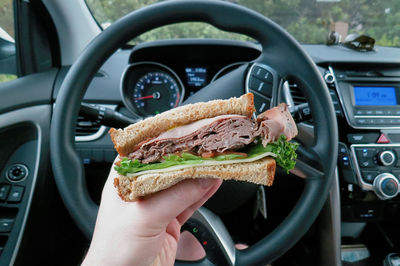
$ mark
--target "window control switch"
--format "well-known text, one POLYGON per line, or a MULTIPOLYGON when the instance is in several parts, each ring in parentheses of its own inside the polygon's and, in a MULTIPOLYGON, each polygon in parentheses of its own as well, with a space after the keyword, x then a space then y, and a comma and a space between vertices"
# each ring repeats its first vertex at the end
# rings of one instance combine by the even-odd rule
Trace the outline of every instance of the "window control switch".
POLYGON ((11 189, 10 193, 7 200, 10 203, 16 203, 20 202, 23 196, 24 188, 25 187, 20 186, 16 186, 14 185, 11 189))
POLYGON ((14 220, 12 219, 0 219, 0 233, 4 233, 11 232, 13 224, 14 224, 14 220))
POLYGON ((6 200, 10 190, 11 186, 12 185, 6 184, 1 184, 0 187, 0 201, 4 201, 6 200))

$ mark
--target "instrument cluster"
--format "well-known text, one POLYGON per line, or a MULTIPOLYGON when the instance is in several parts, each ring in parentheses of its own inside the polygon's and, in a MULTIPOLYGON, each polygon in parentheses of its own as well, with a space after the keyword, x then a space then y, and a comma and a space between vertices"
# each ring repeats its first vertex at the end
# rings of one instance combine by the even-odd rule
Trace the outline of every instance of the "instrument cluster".
POLYGON ((184 66, 183 77, 169 67, 164 64, 153 62, 139 62, 128 65, 122 77, 121 86, 121 92, 123 101, 125 105, 130 111, 143 117, 151 116, 179 106, 185 98, 185 96, 189 96, 215 80, 243 64, 245 62, 240 62, 226 65, 214 73, 209 73, 209 68, 202 66, 184 66))
POLYGON ((132 113, 141 117, 152 116, 178 106, 190 96, 217 79, 240 66, 256 59, 261 53, 260 46, 255 43, 226 40, 194 39, 179 39, 177 40, 166 40, 139 44, 133 47, 130 53, 128 64, 121 78, 120 86, 121 94, 125 107, 132 113))

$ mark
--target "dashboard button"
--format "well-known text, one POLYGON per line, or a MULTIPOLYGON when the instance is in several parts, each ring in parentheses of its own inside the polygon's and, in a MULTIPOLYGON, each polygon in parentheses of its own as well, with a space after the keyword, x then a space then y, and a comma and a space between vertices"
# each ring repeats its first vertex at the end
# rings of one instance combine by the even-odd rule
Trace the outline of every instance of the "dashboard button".
POLYGON ((384 124, 388 124, 388 119, 380 118, 378 119, 377 120, 377 124, 383 125, 384 124))
POLYGON ((363 110, 355 110, 355 114, 358 115, 364 115, 365 113, 365 111, 363 110))
POLYGON ((377 141, 377 143, 381 144, 385 144, 390 143, 390 141, 387 136, 383 133, 382 133, 377 141))
POLYGON ((343 143, 339 143, 339 154, 348 155, 348 151, 347 146, 343 143))
POLYGON ((378 171, 362 171, 362 179, 367 183, 372 184, 375 178, 379 173, 378 171))
POLYGON ((358 148, 354 149, 356 150, 357 157, 362 158, 372 158, 377 152, 375 148, 363 147, 365 148, 358 148))
POLYGON ((367 133, 365 134, 348 134, 347 136, 348 142, 350 142, 352 144, 360 144, 375 143, 379 136, 379 134, 375 133, 367 133))
POLYGON ((356 119, 356 123, 360 125, 364 125, 367 124, 367 119, 363 118, 358 118, 360 119, 356 119))
POLYGON ((375 167, 375 165, 372 160, 373 159, 365 158, 358 158, 358 160, 360 168, 370 168, 375 167))
POLYGON ((374 111, 372 110, 366 110, 365 114, 368 115, 374 115, 374 111))
POLYGON ((375 110, 375 114, 378 115, 384 115, 384 113, 385 115, 384 110, 375 110))
POLYGON ((393 115, 394 114, 393 110, 385 110, 384 113, 386 115, 393 115))

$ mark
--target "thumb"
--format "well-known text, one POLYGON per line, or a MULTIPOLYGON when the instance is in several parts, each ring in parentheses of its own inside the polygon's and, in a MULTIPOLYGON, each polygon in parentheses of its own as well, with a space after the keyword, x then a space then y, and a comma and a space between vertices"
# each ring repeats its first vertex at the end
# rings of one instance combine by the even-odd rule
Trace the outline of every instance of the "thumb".
POLYGON ((195 179, 185 180, 165 190, 155 193, 157 194, 152 195, 144 200, 137 202, 138 207, 151 212, 154 219, 161 225, 167 225, 180 214, 193 205, 199 202, 204 202, 215 193, 207 193, 212 190, 215 192, 222 182, 218 179, 204 178, 195 179), (203 197, 209 197, 206 199, 203 197))

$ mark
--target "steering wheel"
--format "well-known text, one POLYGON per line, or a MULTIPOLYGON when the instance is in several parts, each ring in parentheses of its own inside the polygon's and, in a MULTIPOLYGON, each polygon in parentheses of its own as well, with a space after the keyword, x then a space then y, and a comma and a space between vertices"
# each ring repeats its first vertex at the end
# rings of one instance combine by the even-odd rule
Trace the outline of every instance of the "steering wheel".
MULTIPOLYGON (((56 183, 62 198, 69 212, 83 233, 90 239, 93 232, 98 207, 89 196, 86 185, 83 165, 74 148, 75 124, 84 94, 93 76, 107 59, 119 48, 135 37, 152 29, 174 23, 194 21, 208 23, 220 29, 250 36, 259 42, 262 47, 262 54, 250 65, 241 67, 210 84, 189 98, 187 102, 195 102, 239 96, 245 92, 250 70, 256 66, 260 66, 270 70, 275 80, 271 95, 271 105, 278 104, 278 94, 274 93, 282 80, 289 78, 296 81, 307 99, 313 116, 315 137, 312 144, 302 145, 298 150, 298 159, 294 173, 305 178, 305 187, 297 203, 282 223, 269 234, 252 246, 245 250, 235 250, 232 241, 225 242, 215 241, 217 248, 225 253, 222 264, 235 265, 257 265, 274 261, 296 243, 306 232, 315 220, 327 198, 328 192, 333 179, 337 156, 338 138, 336 119, 329 92, 316 66, 294 38, 279 26, 267 18, 249 9, 222 1, 210 1, 193 0, 189 1, 165 1, 133 12, 118 20, 100 34, 90 43, 70 69, 63 82, 56 100, 51 128, 51 161, 56 183)), ((203 222, 205 227, 210 228, 205 213, 204 208, 197 213, 197 221, 203 222)), ((213 260, 206 255, 206 259, 193 264, 203 265, 213 260)), ((221 232, 213 231, 216 238, 221 237, 221 232)), ((224 237, 229 239, 229 234, 223 230, 224 237)))

